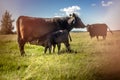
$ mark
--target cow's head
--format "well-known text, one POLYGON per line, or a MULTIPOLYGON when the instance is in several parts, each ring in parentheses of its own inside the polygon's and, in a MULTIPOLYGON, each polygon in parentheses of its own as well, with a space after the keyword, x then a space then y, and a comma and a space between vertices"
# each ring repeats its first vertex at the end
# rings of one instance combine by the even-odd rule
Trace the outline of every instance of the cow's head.
POLYGON ((90 31, 91 24, 90 26, 88 23, 86 27, 88 32, 90 31))
POLYGON ((70 27, 79 28, 84 28, 86 26, 84 24, 78 16, 74 13, 72 14, 70 14, 70 19, 68 20, 68 24, 72 26, 70 27))
POLYGON ((91 37, 91 38, 95 37, 95 34, 92 29, 93 29, 93 25, 87 24, 86 29, 87 27, 87 30, 89 33, 91 37))

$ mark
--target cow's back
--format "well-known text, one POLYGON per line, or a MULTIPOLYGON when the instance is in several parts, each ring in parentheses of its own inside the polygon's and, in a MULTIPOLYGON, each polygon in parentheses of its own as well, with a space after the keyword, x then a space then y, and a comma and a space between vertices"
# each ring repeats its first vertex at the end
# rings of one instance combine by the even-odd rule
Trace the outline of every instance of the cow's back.
POLYGON ((105 24, 92 24, 91 27, 92 27, 90 31, 91 33, 91 34, 99 36, 103 36, 107 34, 107 25, 105 24))
POLYGON ((17 29, 19 33, 18 37, 19 35, 21 39, 29 42, 30 41, 31 41, 37 38, 42 37, 47 34, 51 32, 56 28, 52 21, 52 19, 38 18, 24 16, 20 16, 17 21, 18 26, 17 24, 18 29, 17 27, 17 29))

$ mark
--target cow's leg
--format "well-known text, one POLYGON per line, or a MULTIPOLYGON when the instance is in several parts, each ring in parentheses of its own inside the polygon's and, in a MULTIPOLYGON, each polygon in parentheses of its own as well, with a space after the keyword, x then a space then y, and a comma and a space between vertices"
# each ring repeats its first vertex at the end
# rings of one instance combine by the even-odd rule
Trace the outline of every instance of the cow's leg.
POLYGON ((60 53, 61 45, 59 42, 57 45, 58 49, 58 53, 60 53))
POLYGON ((106 38, 106 36, 103 36, 104 41, 106 38))
POLYGON ((91 39, 94 37, 90 35, 91 39))
POLYGON ((91 38, 92 40, 92 35, 91 38))
POLYGON ((19 47, 21 55, 22 56, 26 55, 25 54, 24 47, 25 43, 26 42, 22 40, 18 40, 19 47))
POLYGON ((96 36, 97 40, 99 40, 99 36, 96 36))
POLYGON ((56 43, 55 45, 54 43, 53 48, 53 54, 55 51, 56 43))

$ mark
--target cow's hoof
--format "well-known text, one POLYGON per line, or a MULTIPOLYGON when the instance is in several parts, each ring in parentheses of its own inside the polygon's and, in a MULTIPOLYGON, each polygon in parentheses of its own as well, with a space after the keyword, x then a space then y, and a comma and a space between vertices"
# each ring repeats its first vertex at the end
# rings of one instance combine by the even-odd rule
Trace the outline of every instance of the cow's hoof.
POLYGON ((77 51, 75 51, 75 54, 77 54, 77 51))
POLYGON ((25 56, 28 56, 24 53, 20 55, 24 57, 25 56))

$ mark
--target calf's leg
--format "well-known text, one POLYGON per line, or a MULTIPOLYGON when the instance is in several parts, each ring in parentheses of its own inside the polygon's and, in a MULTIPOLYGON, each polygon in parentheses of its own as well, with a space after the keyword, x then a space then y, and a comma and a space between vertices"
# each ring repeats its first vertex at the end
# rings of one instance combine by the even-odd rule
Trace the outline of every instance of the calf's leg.
POLYGON ((45 54, 47 51, 48 47, 45 47, 44 52, 45 54))
POLYGON ((68 52, 71 52, 71 50, 69 42, 66 42, 64 43, 66 47, 68 52))
POLYGON ((51 53, 51 46, 49 46, 49 53, 51 53))
POLYGON ((56 44, 53 44, 53 54, 55 51, 56 44))
POLYGON ((61 45, 59 42, 57 45, 58 49, 58 53, 60 53, 61 45))

